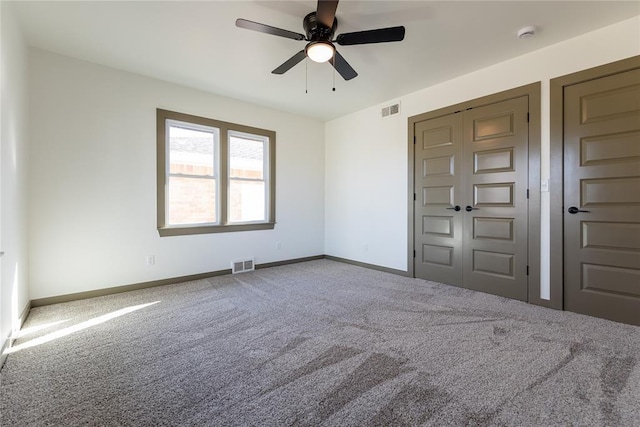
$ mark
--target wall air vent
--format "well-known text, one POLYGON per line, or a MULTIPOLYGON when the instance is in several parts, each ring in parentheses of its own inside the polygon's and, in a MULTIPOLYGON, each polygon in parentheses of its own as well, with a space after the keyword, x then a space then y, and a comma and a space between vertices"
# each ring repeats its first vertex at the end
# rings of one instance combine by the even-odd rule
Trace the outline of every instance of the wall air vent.
POLYGON ((396 103, 389 106, 387 106, 381 109, 381 117, 384 118, 396 115, 400 113, 400 103, 396 103))
POLYGON ((255 269, 254 258, 248 258, 250 259, 239 260, 231 262, 232 270, 232 274, 243 273, 243 272, 254 271, 255 269))

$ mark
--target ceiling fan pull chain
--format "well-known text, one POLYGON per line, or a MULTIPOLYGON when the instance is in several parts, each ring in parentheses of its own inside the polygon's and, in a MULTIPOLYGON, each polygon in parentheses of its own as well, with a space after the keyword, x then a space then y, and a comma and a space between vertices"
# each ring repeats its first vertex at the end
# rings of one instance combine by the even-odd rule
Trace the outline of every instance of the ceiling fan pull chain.
POLYGON ((308 94, 308 58, 305 58, 305 93, 308 94))
MULTIPOLYGON (((332 91, 334 92, 336 91, 335 86, 335 80, 336 70, 334 66, 333 69, 333 86, 332 91)), ((332 63, 335 63, 335 50, 334 53, 334 62, 332 63)))

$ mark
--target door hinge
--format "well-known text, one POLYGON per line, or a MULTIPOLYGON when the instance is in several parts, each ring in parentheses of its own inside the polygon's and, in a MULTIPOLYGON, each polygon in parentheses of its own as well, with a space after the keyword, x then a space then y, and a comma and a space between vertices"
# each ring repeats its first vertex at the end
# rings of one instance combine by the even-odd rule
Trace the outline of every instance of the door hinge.
POLYGON ((531 122, 530 121, 530 113, 527 113, 527 123, 531 122))
POLYGON ((416 137, 414 134, 413 139, 413 143, 416 144, 416 137))
POLYGON ((529 276, 529 267, 527 264, 526 269, 526 275, 529 276))
POLYGON ((529 199, 529 189, 527 189, 526 196, 527 199, 529 199))
POLYGON ((416 252, 417 251, 413 250, 413 255, 414 259, 416 256, 416 252))
POLYGON ((416 201, 416 193, 413 193, 413 200, 416 201))

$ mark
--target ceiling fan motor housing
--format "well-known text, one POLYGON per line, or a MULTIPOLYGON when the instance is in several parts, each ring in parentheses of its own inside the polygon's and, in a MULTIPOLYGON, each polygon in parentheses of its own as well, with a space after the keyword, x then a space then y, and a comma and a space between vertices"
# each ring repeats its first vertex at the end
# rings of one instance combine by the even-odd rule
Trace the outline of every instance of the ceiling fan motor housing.
POLYGON ((338 23, 335 17, 331 28, 327 27, 317 20, 316 12, 312 12, 307 14, 303 20, 303 25, 308 41, 331 41, 337 28, 338 23))

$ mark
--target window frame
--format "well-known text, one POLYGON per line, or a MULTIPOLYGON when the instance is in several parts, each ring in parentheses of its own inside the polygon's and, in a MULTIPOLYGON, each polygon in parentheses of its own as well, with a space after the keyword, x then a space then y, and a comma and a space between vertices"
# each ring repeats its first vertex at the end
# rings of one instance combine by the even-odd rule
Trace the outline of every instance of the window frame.
POLYGON ((156 123, 157 143, 156 147, 157 161, 157 229, 161 237, 187 235, 262 230, 273 229, 276 222, 275 218, 276 192, 275 153, 276 135, 274 131, 247 126, 188 114, 161 109, 156 109, 156 123), (168 121, 179 122, 218 129, 217 153, 219 156, 217 160, 218 193, 216 202, 218 211, 217 223, 180 224, 176 225, 167 224, 168 213, 167 208, 169 184, 169 171, 168 167, 169 149, 167 138, 167 131, 168 121), (228 223, 229 190, 230 180, 229 173, 229 141, 232 133, 248 135, 266 139, 263 178, 265 182, 265 205, 266 221, 236 222, 228 223))

